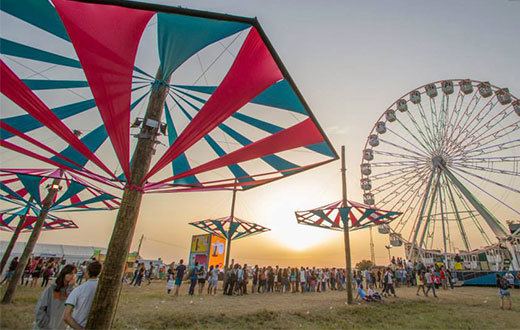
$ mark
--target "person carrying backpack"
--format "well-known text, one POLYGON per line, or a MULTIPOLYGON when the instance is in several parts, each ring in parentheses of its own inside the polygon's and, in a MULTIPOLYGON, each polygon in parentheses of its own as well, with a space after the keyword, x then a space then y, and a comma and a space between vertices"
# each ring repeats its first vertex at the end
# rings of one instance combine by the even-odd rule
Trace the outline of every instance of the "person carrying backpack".
POLYGON ((511 297, 509 289, 509 284, 506 278, 502 277, 500 274, 496 274, 496 278, 497 278, 496 282, 497 286, 499 289, 499 296, 501 300, 500 304, 500 308, 503 309, 507 309, 511 310, 512 308, 512 304, 511 297))

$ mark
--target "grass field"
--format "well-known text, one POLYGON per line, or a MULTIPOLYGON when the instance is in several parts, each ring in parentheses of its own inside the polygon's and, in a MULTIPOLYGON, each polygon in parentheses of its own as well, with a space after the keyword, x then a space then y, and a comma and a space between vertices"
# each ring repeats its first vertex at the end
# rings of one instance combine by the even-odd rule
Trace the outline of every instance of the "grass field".
MULTIPOLYGON (((453 291, 438 291, 439 299, 415 296, 415 291, 410 288, 401 288, 397 290, 398 298, 388 298, 382 303, 357 303, 352 306, 345 305, 345 292, 266 294, 228 297, 221 294, 214 296, 185 296, 174 297, 166 295, 164 282, 138 288, 124 286, 114 325, 115 328, 145 329, 194 328, 226 329, 231 328, 291 328, 305 328, 309 329, 324 328, 358 328, 455 329, 520 329, 520 305, 518 300, 520 289, 512 292, 514 306, 512 311, 499 310, 496 288, 457 288, 453 291)), ((0 329, 25 329, 32 328, 34 306, 41 290, 22 287, 19 291, 14 304, 7 306, 0 306, 0 329)))

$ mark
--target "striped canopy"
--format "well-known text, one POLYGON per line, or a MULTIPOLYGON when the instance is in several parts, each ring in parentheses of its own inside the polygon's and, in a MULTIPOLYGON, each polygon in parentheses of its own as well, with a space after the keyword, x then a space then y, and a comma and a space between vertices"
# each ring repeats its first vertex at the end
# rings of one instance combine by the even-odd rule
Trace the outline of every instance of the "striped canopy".
POLYGON ((260 225, 242 220, 236 217, 233 218, 233 222, 231 224, 231 217, 225 217, 217 219, 210 219, 189 223, 191 225, 201 229, 211 234, 213 234, 226 239, 234 240, 269 231, 269 229, 260 225))
POLYGON ((158 137, 151 168, 141 185, 145 192, 162 192, 237 188, 246 189, 279 179, 334 160, 338 157, 256 19, 203 12, 173 7, 127 1, 99 1, 39 0, 1 0, 1 26, 0 71, 1 75, 2 115, 0 126, 2 147, 23 156, 5 157, 4 166, 22 167, 30 156, 35 167, 47 164, 122 188, 130 176, 130 165, 140 125, 157 127, 158 137), (160 86, 169 88, 162 123, 143 120, 150 93, 160 86))
POLYGON ((295 211, 297 222, 301 224, 341 231, 346 221, 348 221, 349 230, 353 231, 377 225, 387 224, 397 218, 401 213, 392 211, 388 211, 374 208, 370 206, 352 201, 347 201, 347 205, 343 205, 343 201, 338 201, 318 208, 304 211, 295 211))
POLYGON ((41 209, 43 201, 47 193, 47 189, 55 179, 59 179, 60 188, 49 210, 52 212, 61 211, 81 211, 104 210, 111 210, 119 208, 120 202, 119 198, 98 188, 76 175, 65 170, 19 169, 0 169, 0 200, 11 202, 23 207, 30 205, 37 210, 41 209))
MULTIPOLYGON (((14 232, 20 218, 25 215, 25 220, 22 226, 21 232, 31 232, 34 224, 37 220, 39 213, 36 208, 27 206, 0 211, 0 231, 14 232)), ((63 229, 76 229, 79 227, 71 220, 67 220, 48 214, 41 229, 47 231, 63 229)))

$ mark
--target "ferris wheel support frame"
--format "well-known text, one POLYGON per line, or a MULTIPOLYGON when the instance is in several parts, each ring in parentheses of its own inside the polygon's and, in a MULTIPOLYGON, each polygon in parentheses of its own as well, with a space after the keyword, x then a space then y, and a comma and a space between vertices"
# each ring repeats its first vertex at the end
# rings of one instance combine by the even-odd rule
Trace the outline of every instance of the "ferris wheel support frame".
POLYGON ((450 196, 450 200, 452 204, 455 211, 455 215, 457 220, 457 222, 459 229, 460 230, 464 245, 467 251, 471 250, 469 242, 466 231, 462 222, 462 220, 460 217, 459 211, 457 206, 455 200, 451 187, 448 183, 447 185, 447 190, 450 196))
POLYGON ((415 248, 417 248, 418 247, 417 242, 417 238, 420 227, 423 219, 427 201, 428 201, 431 188, 432 180, 433 182, 434 173, 432 172, 428 181, 428 183, 425 191, 425 195, 422 203, 420 215, 418 219, 418 221, 414 235, 412 241, 412 245, 410 251, 410 259, 414 260, 415 254, 415 248))
MULTIPOLYGON (((435 185, 433 189, 433 193, 431 195, 430 203, 429 205, 426 224, 424 225, 423 229, 419 243, 419 248, 420 250, 424 244, 424 246, 425 250, 427 247, 424 241, 424 240, 427 230, 428 230, 431 219, 431 215, 435 201, 435 196, 437 193, 438 189, 440 185, 440 171, 437 167, 433 172, 431 176, 436 175, 436 180, 435 185)), ((419 227, 416 229, 418 230, 421 228, 419 227)))
POLYGON ((487 208, 478 201, 476 197, 471 194, 467 189, 448 169, 444 167, 443 170, 444 172, 451 181, 453 183, 472 205, 475 209, 483 218, 499 240, 500 241, 504 242, 509 251, 512 258, 512 267, 514 271, 520 269, 520 263, 516 255, 513 245, 506 239, 510 236, 495 216, 491 214, 487 208))

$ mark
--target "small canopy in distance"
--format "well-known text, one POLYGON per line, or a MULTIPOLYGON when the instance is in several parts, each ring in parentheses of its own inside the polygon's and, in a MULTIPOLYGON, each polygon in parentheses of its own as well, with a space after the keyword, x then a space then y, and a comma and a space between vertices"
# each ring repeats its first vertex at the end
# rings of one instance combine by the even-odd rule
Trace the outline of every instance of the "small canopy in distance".
POLYGON ((199 221, 193 222, 189 224, 207 232, 224 238, 234 240, 269 231, 269 229, 258 224, 245 221, 233 216, 232 223, 230 216, 221 218, 203 220, 199 221))
POLYGON ((378 209, 370 206, 352 201, 347 201, 347 205, 343 205, 343 201, 339 201, 314 209, 294 212, 298 223, 317 227, 335 230, 343 230, 344 221, 347 219, 350 231, 357 230, 373 226, 388 224, 402 214, 397 212, 378 209))

